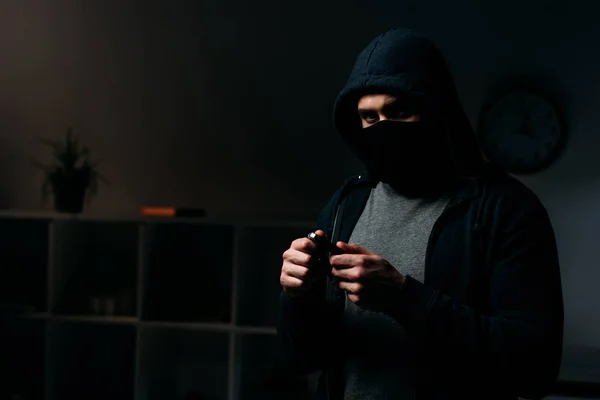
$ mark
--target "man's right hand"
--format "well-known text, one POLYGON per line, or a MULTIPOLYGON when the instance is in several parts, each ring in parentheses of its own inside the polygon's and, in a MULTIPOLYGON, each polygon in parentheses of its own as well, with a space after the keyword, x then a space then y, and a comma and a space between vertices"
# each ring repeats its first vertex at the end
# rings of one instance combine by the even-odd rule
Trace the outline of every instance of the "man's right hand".
MULTIPOLYGON (((293 241, 289 249, 283 253, 283 263, 280 278, 280 282, 284 290, 288 296, 293 297, 311 296, 315 294, 315 289, 322 284, 327 274, 327 270, 318 264, 319 253, 316 244, 308 238, 301 238, 293 241)), ((326 236, 325 232, 318 229, 315 233, 321 236, 326 236)))

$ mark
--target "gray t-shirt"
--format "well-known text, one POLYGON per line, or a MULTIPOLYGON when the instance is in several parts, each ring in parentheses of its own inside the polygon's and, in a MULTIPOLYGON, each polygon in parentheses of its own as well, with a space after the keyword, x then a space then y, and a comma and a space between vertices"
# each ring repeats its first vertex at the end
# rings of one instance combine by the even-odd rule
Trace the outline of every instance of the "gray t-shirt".
MULTIPOLYGON (((412 341, 397 322, 383 314, 364 310, 347 300, 345 315, 345 337, 347 350, 345 354, 344 374, 346 382, 344 400, 371 400, 414 399, 414 379, 412 368, 414 357, 412 341)), ((448 202, 447 196, 431 200, 405 198, 397 193, 387 184, 379 183, 372 191, 365 208, 348 242, 358 244, 380 255, 404 275, 408 275, 422 282, 424 278, 424 263, 427 244, 432 227, 448 202)))

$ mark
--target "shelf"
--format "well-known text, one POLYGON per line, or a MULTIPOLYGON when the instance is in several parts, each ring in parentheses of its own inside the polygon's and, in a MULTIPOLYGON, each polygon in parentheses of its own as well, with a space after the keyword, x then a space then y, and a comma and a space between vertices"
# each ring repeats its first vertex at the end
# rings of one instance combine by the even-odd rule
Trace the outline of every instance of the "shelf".
POLYGON ((247 227, 242 230, 240 241, 240 251, 237 289, 238 293, 237 302, 237 323, 241 325, 262 326, 276 326, 279 297, 281 290, 279 280, 282 263, 282 255, 290 246, 292 241, 298 238, 304 237, 311 231, 304 228, 264 227, 247 227))
POLYGON ((27 313, 17 316, 23 320, 36 320, 57 321, 79 323, 93 323, 111 325, 133 325, 151 328, 162 328, 182 330, 190 330, 220 332, 233 332, 237 334, 272 335, 277 335, 276 327, 265 327, 235 326, 230 324, 220 323, 184 322, 146 321, 141 321, 134 317, 119 316, 55 315, 47 313, 27 313))
POLYGON ((134 365, 136 345, 136 331, 134 327, 84 324, 59 321, 50 321, 49 348, 50 354, 49 377, 49 387, 52 400, 64 400, 77 399, 100 400, 110 399, 121 400, 130 400, 134 398, 134 365))
POLYGON ((233 227, 228 225, 147 224, 144 231, 144 261, 147 267, 144 279, 145 292, 142 316, 144 320, 180 322, 185 321, 226 323, 231 321, 231 306, 233 243, 233 227))
POLYGON ((314 221, 300 220, 291 220, 279 218, 257 218, 252 216, 235 214, 231 215, 211 215, 204 217, 150 217, 132 213, 101 213, 88 211, 78 214, 63 213, 50 210, 5 209, 0 211, 0 219, 7 220, 17 219, 28 220, 65 221, 96 222, 102 223, 109 222, 142 223, 171 224, 199 224, 212 225, 216 224, 258 226, 274 226, 301 227, 309 230, 314 228, 314 221))
POLYGON ((139 323, 142 327, 155 328, 164 328, 182 330, 191 330, 213 332, 233 332, 237 334, 247 334, 270 335, 276 335, 276 327, 256 327, 234 326, 230 324, 218 323, 183 322, 173 322, 151 321, 143 321, 139 323))
POLYGON ((229 335, 225 333, 204 332, 144 327, 140 333, 140 343, 141 349, 139 367, 139 378, 137 388, 139 400, 201 399, 208 400, 226 400, 228 393, 228 357, 229 335))
POLYGON ((113 325, 137 325, 139 320, 135 317, 123 316, 113 316, 91 315, 53 315, 50 319, 54 321, 70 322, 93 323, 106 324, 113 325))
POLYGON ((136 312, 136 305, 138 270, 138 226, 133 223, 106 222, 54 221, 54 246, 53 306, 52 311, 58 314, 100 314, 134 316, 136 312))
POLYGON ((311 400, 315 398, 315 383, 310 381, 306 376, 295 374, 285 367, 278 356, 279 351, 277 338, 260 335, 244 335, 236 338, 236 368, 235 399, 240 400, 252 400, 256 399, 267 400, 311 400))
POLYGON ((277 331, 276 327, 258 327, 242 326, 240 327, 236 327, 235 331, 237 334, 260 335, 276 335, 277 331))
POLYGON ((44 321, 18 320, 13 319, 6 323, 2 322, 0 332, 0 371, 2 375, 0 389, 0 399, 6 399, 17 398, 21 400, 35 400, 44 399, 45 322, 44 321))
POLYGON ((139 321, 136 317, 122 316, 87 315, 56 315, 48 313, 27 313, 17 316, 21 319, 28 320, 40 320, 55 321, 72 322, 93 323, 114 324, 135 325, 139 323, 139 321))
POLYGON ((14 306, 29 306, 39 313, 47 310, 47 280, 48 222, 43 220, 30 220, 8 219, 0 221, 0 303, 10 303, 14 306))
POLYGON ((20 400, 121 399, 135 400, 250 399, 309 399, 310 386, 305 378, 291 375, 277 359, 276 322, 280 289, 279 277, 283 253, 294 239, 305 236, 312 228, 312 224, 279 220, 187 218, 147 218, 131 216, 125 220, 108 216, 0 212, 0 319, 10 317, 9 328, 0 330, 0 366, 11 385, 0 386, 0 400, 18 394, 20 400))
POLYGON ((182 330, 195 330, 199 331, 220 332, 231 332, 236 328, 229 324, 223 323, 213 323, 191 322, 176 322, 154 321, 141 321, 141 326, 149 328, 160 328, 182 330))

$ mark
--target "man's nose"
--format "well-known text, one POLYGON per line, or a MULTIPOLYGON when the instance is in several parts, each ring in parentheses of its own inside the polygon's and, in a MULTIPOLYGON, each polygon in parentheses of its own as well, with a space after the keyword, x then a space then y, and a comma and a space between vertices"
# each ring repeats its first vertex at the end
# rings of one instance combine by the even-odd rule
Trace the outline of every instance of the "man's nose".
POLYGON ((379 113, 379 121, 389 120, 388 119, 385 115, 384 115, 381 113, 379 113))

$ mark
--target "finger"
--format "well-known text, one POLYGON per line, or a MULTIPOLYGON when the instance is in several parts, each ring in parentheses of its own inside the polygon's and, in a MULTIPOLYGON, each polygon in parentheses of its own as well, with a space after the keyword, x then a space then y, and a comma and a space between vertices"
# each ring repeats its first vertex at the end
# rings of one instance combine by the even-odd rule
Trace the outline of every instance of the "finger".
POLYGON ((342 290, 346 291, 347 293, 352 294, 358 295, 363 290, 363 286, 361 283, 353 282, 347 282, 341 281, 339 284, 339 288, 342 290))
POLYGON ((328 237, 324 231, 322 230, 316 230, 315 233, 320 236, 322 236, 326 238, 328 238, 328 237))
POLYGON ((368 250, 357 244, 350 244, 343 242, 339 241, 335 244, 339 247, 346 253, 351 254, 356 254, 373 255, 376 254, 368 250))
POLYGON ((353 294, 348 294, 347 296, 348 300, 357 305, 361 305, 362 303, 360 296, 353 294))
POLYGON ((314 255, 297 250, 293 249, 288 249, 283 255, 284 261, 309 268, 314 266, 319 260, 314 255))
POLYGON ((359 254, 342 254, 340 255, 334 255, 330 257, 329 261, 331 266, 337 269, 345 269, 352 268, 358 266, 364 265, 365 261, 365 255, 359 254))
POLYGON ((294 289, 294 290, 302 288, 304 284, 304 281, 295 277, 286 274, 282 274, 280 278, 280 283, 284 288, 285 289, 294 289))
POLYGON ((309 281, 313 280, 318 277, 318 275, 306 267, 287 262, 285 262, 281 272, 285 275, 299 279, 303 281, 309 281))
POLYGON ((331 274, 335 277, 339 278, 341 280, 349 282, 357 282, 361 280, 363 271, 362 267, 353 267, 349 268, 342 269, 332 268, 331 274))
POLYGON ((298 296, 310 291, 310 286, 301 280, 290 276, 286 276, 282 275, 280 279, 280 283, 284 290, 288 296, 293 297, 298 296))
POLYGON ((300 269, 290 273, 288 269, 283 270, 280 276, 280 282, 282 286, 288 286, 295 289, 310 288, 316 282, 320 279, 324 277, 324 274, 322 275, 314 273, 311 271, 301 267, 295 266, 295 267, 300 269))
POLYGON ((313 254, 317 252, 317 245, 311 240, 305 237, 306 238, 300 238, 293 241, 290 248, 307 254, 313 254))

